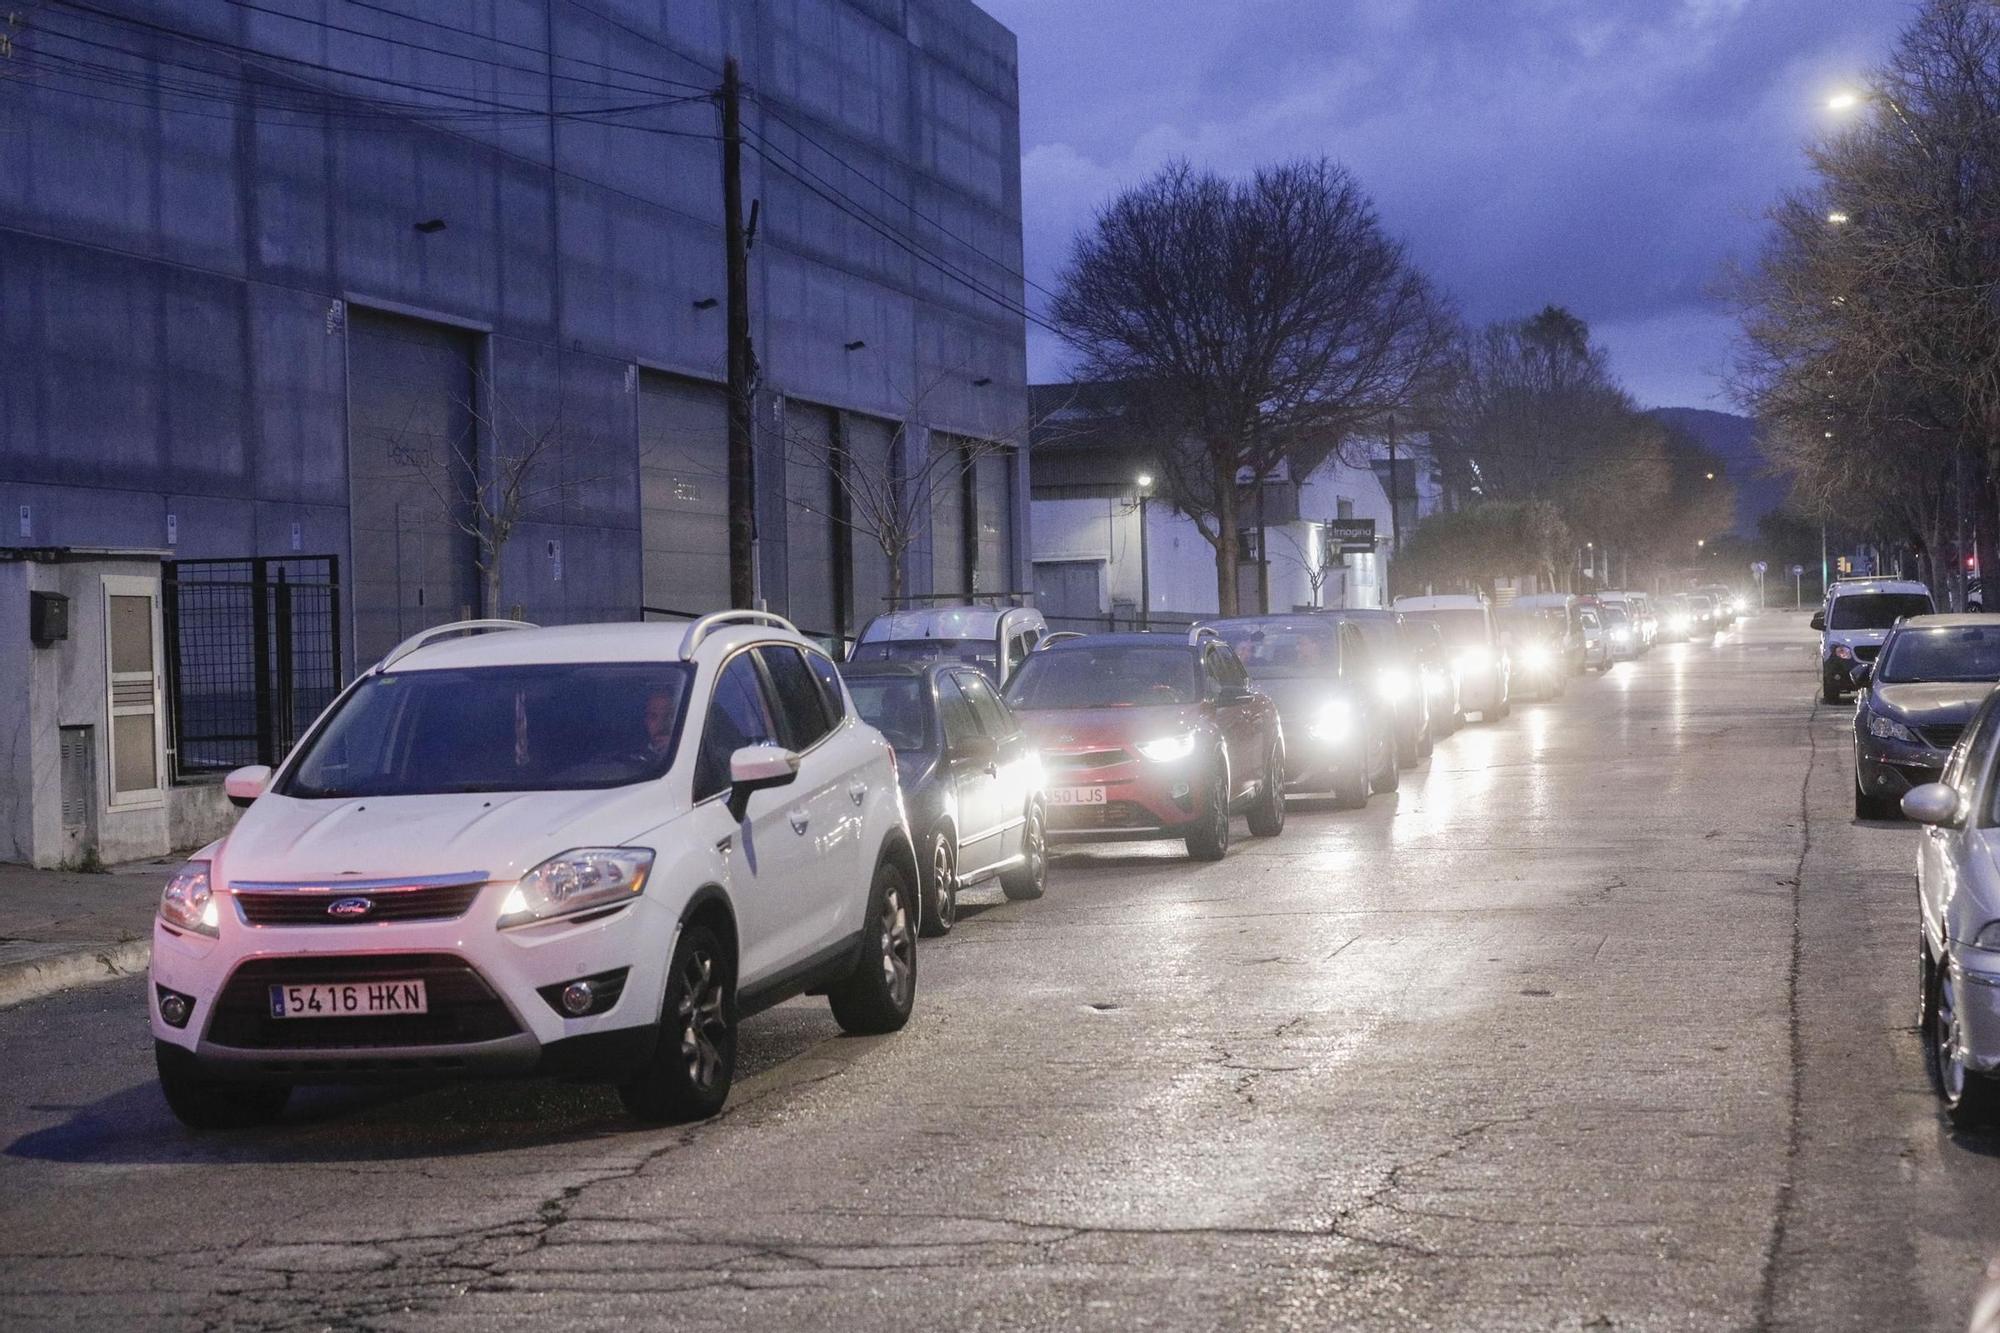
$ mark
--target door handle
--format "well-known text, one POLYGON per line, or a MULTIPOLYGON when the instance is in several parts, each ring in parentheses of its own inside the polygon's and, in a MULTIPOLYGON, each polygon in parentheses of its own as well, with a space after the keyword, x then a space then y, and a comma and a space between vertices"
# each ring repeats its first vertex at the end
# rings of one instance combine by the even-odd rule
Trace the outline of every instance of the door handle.
POLYGON ((808 811, 802 807, 794 809, 787 814, 791 826, 796 834, 803 835, 809 826, 810 820, 808 811))
POLYGON ((857 806, 862 805, 868 792, 868 783, 857 781, 850 784, 847 790, 853 804, 857 806))

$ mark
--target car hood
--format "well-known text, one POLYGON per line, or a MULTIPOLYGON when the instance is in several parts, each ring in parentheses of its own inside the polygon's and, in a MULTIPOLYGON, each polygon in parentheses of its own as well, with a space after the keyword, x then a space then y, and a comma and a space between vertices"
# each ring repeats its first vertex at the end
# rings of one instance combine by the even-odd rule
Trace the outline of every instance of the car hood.
POLYGON ((220 847, 221 873, 229 881, 298 882, 484 872, 492 879, 512 879, 554 854, 580 846, 618 845, 659 823, 664 800, 655 782, 629 788, 549 793, 455 794, 308 800, 267 793, 254 803, 220 847))
POLYGON ((1889 632, 1889 628, 1869 629, 1850 629, 1828 630, 1824 632, 1828 644, 1863 645, 1879 645, 1885 640, 1889 632))
POLYGON ((1871 702, 1877 711, 1891 713, 1925 725, 1967 722, 1994 687, 1992 682, 1962 683, 1934 682, 1874 685, 1871 690, 1871 702))
POLYGON ((1017 714, 1026 733, 1037 747, 1057 751, 1120 748, 1191 730, 1204 720, 1200 705, 1160 705, 1099 709, 1024 711, 1017 714))
POLYGON ((1326 678, 1259 679, 1252 682, 1253 689, 1272 698, 1277 705, 1281 719, 1289 725, 1295 718, 1305 718, 1315 714, 1330 700, 1349 695, 1351 691, 1348 685, 1336 677, 1326 678))

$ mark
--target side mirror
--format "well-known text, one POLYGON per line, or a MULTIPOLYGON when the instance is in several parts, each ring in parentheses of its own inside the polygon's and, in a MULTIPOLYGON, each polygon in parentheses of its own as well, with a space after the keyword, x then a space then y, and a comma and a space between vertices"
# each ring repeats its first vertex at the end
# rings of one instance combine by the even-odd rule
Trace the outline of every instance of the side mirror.
POLYGON ((997 741, 983 734, 964 737, 951 745, 952 760, 977 766, 991 764, 996 760, 998 752, 997 741))
POLYGON ((1824 612, 1815 612, 1809 622, 1809 627, 1815 631, 1824 631, 1826 627, 1824 612))
POLYGON ((1857 662, 1850 672, 1850 679, 1857 688, 1866 688, 1872 676, 1873 664, 1866 662, 1857 662))
POLYGON ((1926 783, 1907 792, 1902 799, 1901 808, 1906 817, 1920 824, 1933 825, 1953 825, 1958 819, 1960 802, 1957 790, 1943 783, 1926 783))
POLYGON ((760 790, 791 785, 796 779, 801 759, 796 753, 775 745, 753 745, 736 750, 730 760, 731 791, 728 806, 733 817, 739 822, 744 818, 750 796, 760 790))
POLYGON ((231 804, 239 808, 247 808, 264 793, 272 774, 272 769, 265 765, 253 765, 236 769, 227 775, 224 782, 224 791, 231 804))

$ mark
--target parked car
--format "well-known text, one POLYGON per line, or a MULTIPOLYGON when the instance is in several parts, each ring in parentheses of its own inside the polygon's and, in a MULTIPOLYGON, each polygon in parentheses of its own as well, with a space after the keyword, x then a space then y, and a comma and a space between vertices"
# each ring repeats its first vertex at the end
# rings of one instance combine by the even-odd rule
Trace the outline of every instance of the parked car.
POLYGON ((1612 662, 1611 641, 1598 607, 1590 605, 1579 606, 1577 614, 1584 645, 1585 670, 1608 670, 1612 662))
POLYGON ((1491 607, 1483 597, 1470 594, 1396 598, 1395 608, 1400 615, 1434 621, 1442 631, 1458 669, 1462 710, 1477 713, 1488 723, 1506 717, 1510 709, 1510 682, 1511 666, 1506 645, 1491 607))
POLYGON ((2000 793, 1994 774, 1996 748, 2000 750, 2000 699, 1989 693, 1953 751, 1938 782, 1918 786, 1901 798, 1904 814, 1929 828, 1916 845, 1920 930, 1920 1029, 1933 1084, 1953 1125, 1970 1128, 1991 1121, 2000 1109, 2000 958, 2000 793))
POLYGON ((1330 792, 1342 808, 1363 807, 1374 791, 1394 791, 1401 776, 1396 759, 1393 705, 1382 699, 1359 628, 1311 613, 1233 618, 1206 622, 1227 643, 1248 672, 1254 687, 1275 700, 1286 741, 1287 789, 1297 792, 1330 792))
POLYGON ((1558 642, 1565 670, 1571 675, 1581 674, 1585 668, 1584 642, 1578 612, 1582 604, 1576 595, 1558 593, 1554 594, 1533 594, 1519 598, 1511 605, 1514 610, 1557 613, 1551 624, 1559 620, 1558 642))
POLYGON ((893 661, 914 662, 949 661, 972 666, 983 672, 996 686, 1002 686, 1048 631, 1046 619, 1034 608, 1014 606, 941 605, 896 611, 877 616, 864 626, 847 656, 854 663, 893 661))
POLYGON ((1820 667, 1823 703, 1840 703, 1854 687, 1852 670, 1857 662, 1873 662, 1891 627, 1905 617, 1930 614, 1935 610, 1928 587, 1920 582, 1885 579, 1836 581, 1828 590, 1823 607, 1810 621, 1811 628, 1821 632, 1820 667))
POLYGON ((249 806, 229 836, 197 853, 164 887, 155 928, 148 997, 160 1083, 173 1113, 197 1128, 241 1124, 278 1115, 294 1083, 541 1073, 610 1079, 638 1119, 665 1122, 710 1116, 724 1105, 733 1076, 738 1020, 796 994, 823 989, 846 1031, 896 1031, 915 1003, 915 864, 888 742, 856 716, 832 662, 782 618, 740 610, 689 622, 539 628, 477 621, 435 628, 406 641, 346 689, 275 773, 261 765, 228 775, 228 796, 249 806))
POLYGON ((2000 678, 2000 623, 1982 614, 1921 615, 1903 620, 1888 633, 1876 662, 1857 664, 1852 674, 1859 691, 1854 722, 1855 787, 1854 807, 1857 818, 1886 819, 1898 814, 1900 798, 1914 787, 1936 781, 1967 722, 2000 678))
POLYGON ((1230 844, 1232 813, 1246 813, 1253 836, 1275 836, 1284 829, 1286 748, 1276 703, 1253 689, 1241 661, 1214 632, 1198 628, 1185 639, 1153 634, 1089 635, 1061 642, 1033 654, 1009 683, 1004 696, 1040 752, 1046 783, 1050 841, 1185 839, 1189 855, 1198 860, 1221 860, 1230 844))
POLYGON ((1509 691, 1512 697, 1554 698, 1562 693, 1569 676, 1567 640, 1569 625, 1566 609, 1544 606, 1523 606, 1518 602, 1497 612, 1510 669, 1509 691))
POLYGON ((1456 715, 1449 719, 1435 718, 1431 711, 1431 690, 1421 663, 1400 629, 1403 617, 1394 610, 1368 608, 1321 612, 1337 621, 1355 625, 1360 632, 1376 672, 1378 689, 1392 706, 1396 720, 1398 765, 1404 769, 1411 768, 1432 752, 1439 722, 1457 725, 1456 715))
POLYGON ((1008 899, 1025 900, 1042 897, 1046 878, 1045 814, 1039 761, 1022 728, 981 671, 969 666, 905 663, 848 664, 843 673, 858 716, 881 731, 896 752, 907 820, 919 855, 923 935, 947 934, 956 922, 959 890, 996 877, 1008 899))
POLYGON ((1454 733, 1461 723, 1460 686, 1457 666, 1438 626, 1430 621, 1401 618, 1397 625, 1398 638, 1406 650, 1424 694, 1429 735, 1432 742, 1454 733))
POLYGON ((1621 602, 1605 602, 1598 605, 1598 613, 1603 622, 1603 632, 1608 643, 1610 664, 1635 658, 1639 651, 1637 637, 1625 605, 1621 602))

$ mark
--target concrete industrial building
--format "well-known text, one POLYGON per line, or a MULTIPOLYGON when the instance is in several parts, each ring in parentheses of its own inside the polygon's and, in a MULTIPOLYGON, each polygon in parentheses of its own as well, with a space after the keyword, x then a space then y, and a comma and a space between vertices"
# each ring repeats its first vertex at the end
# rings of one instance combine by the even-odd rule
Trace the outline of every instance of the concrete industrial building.
POLYGON ((0 546, 164 552, 170 561, 333 557, 339 669, 349 676, 407 633, 472 612, 554 622, 638 617, 643 607, 707 611, 727 602, 722 195, 714 88, 726 53, 743 65, 744 197, 757 205, 749 284, 756 355, 758 574, 763 600, 815 632, 850 633, 884 603, 888 564, 829 468, 913 479, 921 490, 903 576, 909 593, 1017 589, 1027 582, 1026 449, 1027 423, 1015 38, 967 0, 474 0, 447 7, 296 0, 201 4, 107 0, 103 6, 39 8, 0 70, 0 546), (488 508, 516 518, 491 589, 468 524, 488 508), (509 479, 525 497, 510 509, 491 497, 509 479))

